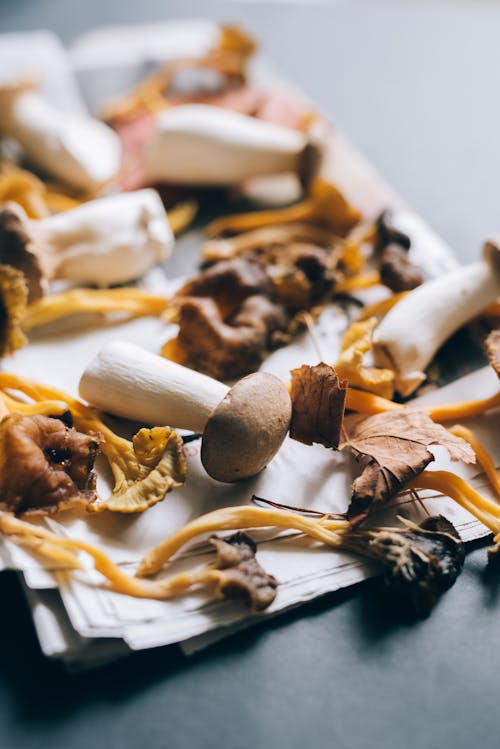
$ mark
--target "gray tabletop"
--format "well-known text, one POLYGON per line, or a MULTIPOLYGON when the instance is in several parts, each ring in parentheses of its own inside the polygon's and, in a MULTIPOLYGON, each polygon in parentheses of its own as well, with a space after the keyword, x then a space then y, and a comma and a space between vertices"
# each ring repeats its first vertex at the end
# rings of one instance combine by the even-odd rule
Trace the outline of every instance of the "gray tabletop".
MULTIPOLYGON (((71 677, 40 655, 23 596, 10 572, 0 577, 0 746, 6 748, 173 747, 328 747, 361 749, 365 747, 497 747, 500 633, 500 574, 486 570, 485 548, 475 548, 467 558, 464 573, 427 620, 412 622, 402 618, 385 597, 379 580, 356 589, 326 597, 230 639, 189 660, 172 647, 146 652, 96 672, 71 677)), ((259 36, 266 51, 284 74, 297 83, 353 140, 400 193, 452 245, 463 262, 477 256, 482 238, 500 228, 498 181, 500 161, 499 98, 500 82, 499 7, 491 3, 407 3, 285 4, 139 0, 69 2, 65 0, 1 0, 0 31, 51 28, 69 40, 83 30, 104 23, 199 15, 244 22, 259 36)))

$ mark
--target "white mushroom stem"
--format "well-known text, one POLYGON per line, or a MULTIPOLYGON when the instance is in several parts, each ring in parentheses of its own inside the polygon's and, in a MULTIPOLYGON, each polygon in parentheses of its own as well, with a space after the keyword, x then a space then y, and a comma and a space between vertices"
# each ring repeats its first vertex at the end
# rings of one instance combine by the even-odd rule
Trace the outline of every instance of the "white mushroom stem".
POLYGON ((426 377, 424 371, 442 344, 459 328, 477 315, 500 295, 500 243, 495 240, 485 243, 483 260, 457 269, 424 284, 413 290, 389 312, 374 332, 374 359, 377 366, 393 368, 396 373, 396 387, 403 396, 409 396, 426 377))
POLYGON ((315 161, 310 154, 311 146, 306 136, 300 132, 215 106, 193 104, 179 106, 168 109, 157 116, 156 127, 146 150, 146 172, 149 180, 198 185, 232 185, 251 177, 287 173, 298 173, 302 176, 315 161))
MULTIPOLYGON (((138 279, 155 263, 164 261, 172 251, 174 239, 163 205, 155 190, 145 189, 136 192, 124 193, 90 201, 75 208, 43 219, 29 220, 21 207, 14 203, 7 203, 0 210, 0 262, 16 265, 25 271, 27 257, 31 266, 36 265, 38 278, 42 277, 42 288, 47 280, 62 279, 79 284, 90 284, 104 287, 138 279)), ((32 289, 32 299, 40 296, 40 290, 32 289)))
POLYGON ((119 416, 154 425, 167 425, 199 433, 203 432, 209 417, 228 392, 229 388, 216 380, 153 354, 137 346, 128 343, 114 342, 105 346, 88 366, 80 381, 79 391, 82 398, 101 409, 119 416))
POLYGON ((138 279, 155 263, 164 261, 171 253, 174 243, 174 239, 161 199, 155 190, 145 189, 139 191, 119 194, 88 202, 71 210, 38 220, 36 224, 44 244, 48 249, 49 275, 53 278, 62 278, 79 284, 93 284, 103 287, 138 279))
POLYGON ((28 158, 40 168, 75 189, 87 191, 93 190, 110 181, 119 171, 121 160, 121 147, 119 139, 113 130, 103 123, 90 117, 70 114, 56 109, 47 100, 26 84, 14 84, 0 88, 0 134, 11 137, 21 144, 28 158))

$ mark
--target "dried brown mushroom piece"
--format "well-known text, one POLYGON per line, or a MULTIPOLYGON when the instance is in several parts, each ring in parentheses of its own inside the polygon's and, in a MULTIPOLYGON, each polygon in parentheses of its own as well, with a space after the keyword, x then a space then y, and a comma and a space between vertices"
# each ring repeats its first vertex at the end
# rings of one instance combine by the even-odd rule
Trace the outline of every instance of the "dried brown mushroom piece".
POLYGON ((211 298, 189 298, 182 301, 179 310, 179 332, 175 343, 180 347, 173 351, 169 342, 162 348, 162 355, 180 362, 184 361, 196 369, 219 379, 232 379, 257 369, 272 346, 273 332, 286 329, 287 319, 283 309, 260 294, 245 298, 235 315, 224 321, 217 305, 211 298))
POLYGON ((269 350, 282 342, 281 333, 286 330, 289 320, 282 306, 273 301, 273 286, 269 277, 262 265, 256 261, 238 258, 228 261, 223 261, 207 269, 185 284, 176 295, 178 336, 163 347, 162 355, 180 363, 186 363, 219 379, 231 379, 256 370, 269 350))
POLYGON ((406 251, 398 245, 394 244, 389 244, 383 251, 380 260, 380 272, 381 282, 395 293, 412 290, 423 283, 423 276, 421 272, 410 260, 406 251))
POLYGON ((396 227, 393 223, 393 213, 389 208, 380 213, 375 222, 375 250, 379 251, 391 244, 395 244, 407 251, 411 248, 411 238, 407 234, 396 227))
POLYGON ((217 595, 227 598, 242 598, 247 601, 253 610, 260 611, 268 607, 275 600, 278 583, 275 577, 267 573, 258 562, 255 555, 257 548, 255 543, 247 534, 240 532, 232 536, 224 539, 215 537, 210 539, 211 544, 215 547, 217 556, 212 568, 218 571, 215 581, 217 595))
POLYGON ((308 196, 301 202, 287 208, 259 211, 243 214, 231 215, 217 219, 207 226, 207 234, 212 237, 218 236, 226 232, 231 233, 237 233, 274 224, 294 222, 309 222, 326 227, 340 235, 347 233, 361 220, 361 213, 351 205, 336 186, 324 180, 316 179, 311 184, 308 196))
POLYGON ((492 330, 486 339, 485 344, 488 357, 491 365, 499 378, 500 380, 500 330, 492 330))
POLYGON ((28 416, 13 414, 4 418, 0 423, 0 494, 2 498, 2 507, 19 515, 47 514, 72 507, 86 507, 95 496, 96 477, 93 471, 94 462, 99 450, 99 436, 79 433, 76 429, 67 427, 60 419, 40 415, 28 416))
POLYGON ((417 615, 426 616, 435 604, 439 595, 453 585, 462 569, 465 557, 465 549, 458 533, 452 523, 442 516, 427 517, 419 526, 404 519, 405 528, 376 528, 368 530, 355 530, 342 536, 342 546, 381 563, 386 571, 385 580, 392 591, 406 599, 417 615))
POLYGON ((22 324, 26 312, 28 299, 28 289, 24 274, 20 271, 8 265, 0 264, 0 357, 9 356, 26 344, 27 340, 22 330, 22 324))
POLYGON ((321 363, 313 367, 305 365, 291 371, 291 384, 292 418, 290 429, 290 437, 306 444, 318 443, 330 448, 338 448, 341 432, 347 386, 347 382, 341 382, 333 368, 325 363, 321 363))

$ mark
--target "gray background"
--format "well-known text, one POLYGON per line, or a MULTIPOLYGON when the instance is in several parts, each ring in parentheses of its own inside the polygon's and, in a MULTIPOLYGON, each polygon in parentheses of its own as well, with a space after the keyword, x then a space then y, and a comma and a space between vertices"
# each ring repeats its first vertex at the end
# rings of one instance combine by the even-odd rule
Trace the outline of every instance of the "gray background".
MULTIPOLYGON (((314 602, 271 623, 238 635, 188 661, 174 647, 148 652, 97 672, 71 677, 40 656, 23 599, 12 574, 0 577, 0 747, 68 749, 154 747, 328 747, 358 749, 369 747, 447 748, 498 747, 498 721, 500 645, 500 573, 486 571, 484 547, 469 554, 464 573, 427 621, 407 622, 385 598, 379 581, 314 602)), ((70 2, 66 0, 0 0, 0 31, 52 28, 68 41, 82 31, 104 23, 203 15, 244 22, 258 35, 268 56, 344 130, 403 196, 452 245, 463 262, 475 258, 484 237, 500 229, 498 176, 500 163, 499 93, 500 89, 500 8, 492 3, 356 3, 301 5, 138 0, 70 2)))

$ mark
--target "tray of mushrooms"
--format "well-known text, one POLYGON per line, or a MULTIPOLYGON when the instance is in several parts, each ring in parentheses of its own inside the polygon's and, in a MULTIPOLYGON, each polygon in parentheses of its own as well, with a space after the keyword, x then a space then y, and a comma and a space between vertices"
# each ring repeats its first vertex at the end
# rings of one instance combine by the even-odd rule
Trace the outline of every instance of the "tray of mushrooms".
MULTIPOLYGON (((496 557, 500 542, 500 454, 495 439, 500 403, 500 238, 487 238, 475 262, 460 268, 445 244, 388 187, 337 129, 291 86, 259 72, 257 43, 245 29, 206 21, 178 22, 142 29, 98 29, 75 42, 60 76, 49 63, 32 70, 20 52, 24 40, 4 34, 0 88, 0 292, 2 303, 0 394, 0 549, 3 566, 22 570, 32 603, 43 587, 59 589, 66 624, 88 643, 112 635, 132 649, 214 636, 378 573, 399 603, 424 616, 460 573, 468 540, 491 535, 488 558, 496 557), (125 45, 135 65, 122 66, 125 45)), ((49 61, 67 54, 50 35, 34 35, 49 61)))

